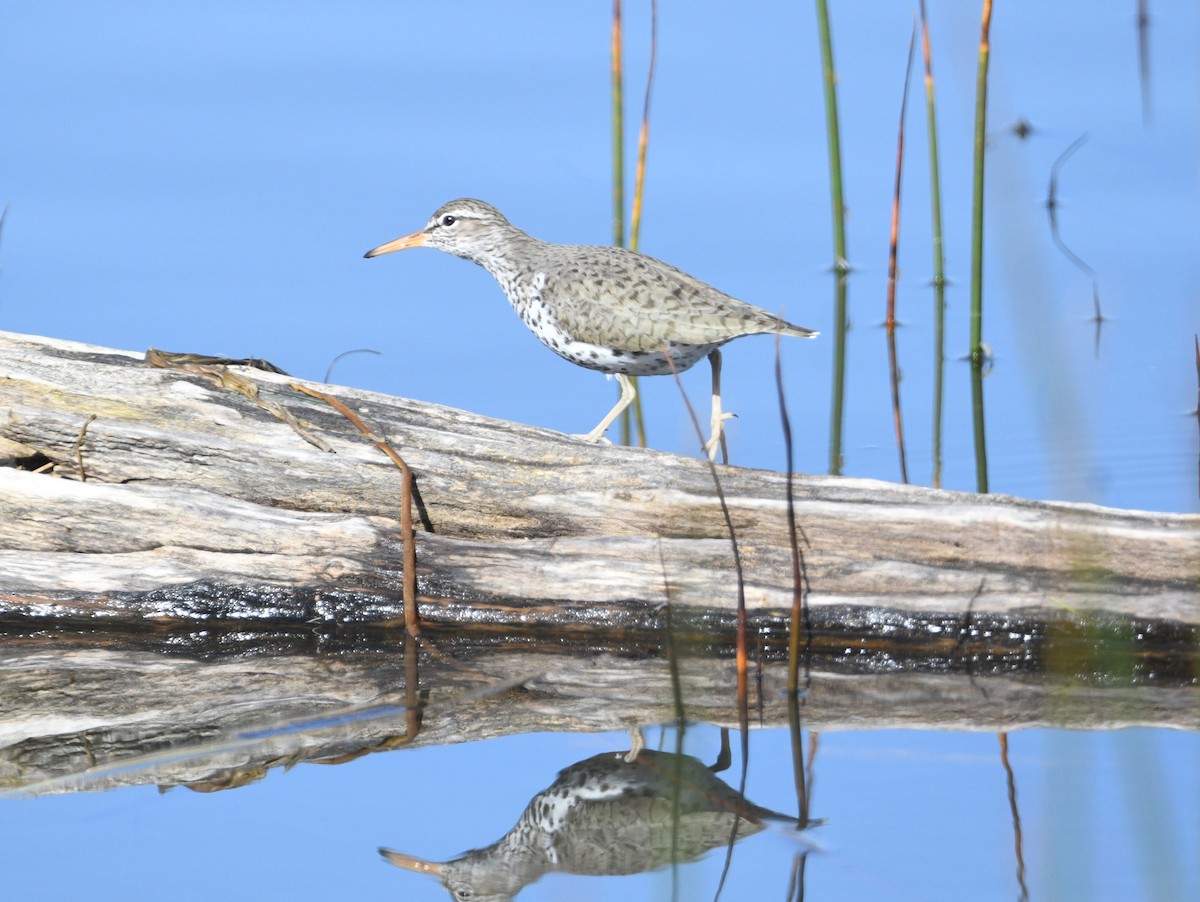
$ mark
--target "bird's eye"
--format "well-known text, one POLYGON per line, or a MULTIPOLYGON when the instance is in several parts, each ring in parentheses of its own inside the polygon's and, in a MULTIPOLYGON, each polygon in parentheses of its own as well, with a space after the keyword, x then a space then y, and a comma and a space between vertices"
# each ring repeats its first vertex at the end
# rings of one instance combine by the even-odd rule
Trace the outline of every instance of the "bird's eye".
POLYGON ((457 220, 455 216, 451 215, 444 215, 441 220, 441 226, 450 226, 454 225, 457 220))

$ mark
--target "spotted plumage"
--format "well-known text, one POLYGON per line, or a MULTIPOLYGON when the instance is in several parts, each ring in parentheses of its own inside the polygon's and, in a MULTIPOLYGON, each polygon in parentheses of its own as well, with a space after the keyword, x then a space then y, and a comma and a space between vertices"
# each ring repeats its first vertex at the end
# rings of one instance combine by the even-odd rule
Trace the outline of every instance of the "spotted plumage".
POLYGON ((565 768, 551 786, 534 796, 515 825, 497 842, 444 862, 430 861, 390 849, 379 849, 385 859, 398 867, 438 877, 454 899, 476 902, 509 902, 528 885, 553 872, 596 875, 635 874, 698 858, 710 850, 755 833, 772 824, 789 828, 789 839, 812 848, 810 835, 791 831, 796 820, 750 802, 717 777, 710 768, 690 756, 643 750, 632 757, 622 752, 603 753, 565 768))
POLYGON ((621 400, 586 438, 596 442, 635 395, 628 376, 661 375, 687 369, 706 356, 712 358, 714 371, 713 437, 708 448, 714 454, 723 418, 719 405, 719 348, 726 342, 745 335, 771 333, 808 337, 818 334, 730 296, 668 264, 642 254, 615 247, 559 245, 537 239, 515 227, 495 208, 477 199, 459 199, 439 207, 423 229, 371 250, 367 258, 416 246, 433 247, 478 263, 494 276, 518 315, 543 344, 572 363, 617 376, 622 386, 621 400))

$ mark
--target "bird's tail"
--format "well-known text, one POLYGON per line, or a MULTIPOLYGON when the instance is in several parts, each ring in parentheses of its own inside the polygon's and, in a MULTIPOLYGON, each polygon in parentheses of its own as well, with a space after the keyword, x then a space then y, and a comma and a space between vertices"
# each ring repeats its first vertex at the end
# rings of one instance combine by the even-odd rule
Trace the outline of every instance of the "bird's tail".
POLYGON ((783 334, 806 338, 813 338, 821 334, 817 331, 788 323, 785 323, 786 328, 781 330, 783 334))

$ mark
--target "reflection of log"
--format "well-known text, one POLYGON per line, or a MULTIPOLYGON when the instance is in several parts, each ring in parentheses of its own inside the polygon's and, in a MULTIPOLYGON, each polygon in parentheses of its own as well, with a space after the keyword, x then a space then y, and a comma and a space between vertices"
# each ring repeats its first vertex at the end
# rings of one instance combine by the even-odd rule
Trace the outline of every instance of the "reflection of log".
MULTIPOLYGON (((238 374, 257 387, 261 403, 199 375, 148 367, 136 356, 100 348, 0 333, 0 495, 0 619, 59 623, 203 620, 266 624, 389 621, 399 612, 398 470, 329 407, 290 388, 286 377, 239 367, 238 374), (265 408, 283 406, 335 453, 319 450, 265 408), (64 479, 27 471, 42 465, 64 479)), ((423 523, 418 545, 422 615, 430 622, 606 632, 656 627, 654 611, 669 599, 681 618, 698 627, 727 624, 736 596, 729 544, 706 464, 698 460, 641 450, 589 446, 559 434, 353 389, 335 391, 388 437, 415 471, 423 523)), ((1199 624, 1200 518, 968 495, 864 480, 804 476, 795 482, 814 626, 823 629, 888 627, 914 637, 969 620, 1026 632, 1082 612, 1199 624)), ((723 468, 720 472, 745 561, 747 605, 762 629, 783 628, 793 596, 782 474, 723 468)))
MULTIPOLYGON (((293 390, 285 377, 238 368, 262 403, 200 375, 150 367, 122 352, 0 333, 0 788, 22 787, 148 751, 203 747, 202 756, 97 777, 91 787, 146 782, 233 785, 295 758, 326 759, 407 742, 404 713, 240 739, 239 733, 366 705, 403 702, 414 658, 390 627, 400 620, 399 472, 328 406, 293 390), (283 406, 335 454, 311 445, 262 404, 283 406)), ((335 392, 392 441, 415 471, 425 530, 418 533, 421 608, 437 647, 486 675, 486 680, 423 653, 420 686, 430 691, 418 744, 455 742, 532 730, 608 730, 671 719, 670 682, 663 656, 667 600, 683 664, 683 691, 690 718, 736 722, 727 645, 736 593, 729 544, 707 467, 702 461, 653 452, 588 446, 555 433, 350 389, 335 392), (523 687, 492 697, 465 697, 480 687, 513 679, 523 687)), ((797 477, 796 492, 810 592, 812 676, 804 723, 818 729, 896 726, 1008 729, 1036 724, 1200 726, 1191 692, 1199 615, 1200 519, 976 496, 852 479, 797 477), (1095 646, 1105 637, 1120 640, 1101 656, 1095 646)), ((764 659, 762 724, 785 723, 779 656, 793 594, 782 475, 720 468, 746 568, 747 604, 764 659)))
MULTIPOLYGON (((409 658, 393 631, 349 630, 330 633, 309 630, 270 640, 234 634, 140 636, 100 643, 94 635, 8 644, 0 660, 0 789, 42 792, 151 783, 214 788, 239 785, 296 760, 323 760, 409 744, 405 714, 395 711, 372 719, 336 718, 347 710, 404 703, 409 658), (174 754, 165 760, 48 785, 44 782, 168 749, 174 754), (136 647, 186 647, 192 654, 138 652, 136 647), (306 719, 308 729, 295 729, 294 721, 306 719)), ((869 655, 853 669, 839 656, 816 656, 803 705, 804 725, 815 730, 921 728, 1000 730, 1063 725, 1086 729, 1147 725, 1200 729, 1194 685, 1195 656, 1178 659, 1175 673, 1133 661, 1124 682, 1094 671, 1080 644, 1064 643, 1059 661, 1026 660, 931 662, 937 672, 916 672, 890 654, 869 655)), ((422 651, 419 684, 428 693, 420 732, 410 740, 413 746, 441 745, 530 732, 615 730, 674 719, 667 662, 652 646, 548 643, 544 646, 477 643, 433 630, 438 648, 474 670, 466 673, 443 658, 422 651), (517 680, 520 687, 484 696, 469 693, 517 680)), ((702 648, 682 648, 681 685, 689 719, 735 724, 733 661, 702 648)), ((761 722, 769 727, 785 724, 786 667, 769 659, 762 675, 761 722)), ((752 721, 759 723, 758 697, 751 695, 752 721)))

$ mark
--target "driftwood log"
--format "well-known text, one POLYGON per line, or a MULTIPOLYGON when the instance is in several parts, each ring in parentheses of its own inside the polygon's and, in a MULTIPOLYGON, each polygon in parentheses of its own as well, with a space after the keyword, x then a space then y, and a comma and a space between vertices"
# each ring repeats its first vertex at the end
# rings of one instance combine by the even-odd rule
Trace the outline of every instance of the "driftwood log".
MULTIPOLYGON (((148 366, 140 354, 0 332, 0 781, 25 786, 139 749, 194 743, 268 721, 392 700, 412 686, 395 626, 401 623, 400 471, 337 411, 293 387, 299 380, 242 366, 199 372, 148 366), (259 686, 245 673, 275 674, 259 686)), ((531 729, 607 729, 672 717, 663 643, 670 637, 683 651, 688 712, 716 723, 735 720, 727 657, 736 612, 737 574, 722 510, 705 461, 645 450, 591 446, 557 433, 355 389, 317 386, 344 401, 407 460, 417 487, 417 572, 421 618, 440 653, 422 661, 455 704, 429 706, 421 741, 452 741, 531 729), (491 697, 467 698, 483 673, 493 682, 517 681, 497 710, 491 697), (473 673, 442 665, 447 650, 473 673)), ((809 725, 820 727, 915 724, 1000 729, 1038 723, 1198 725, 1192 687, 1200 616, 1200 518, 942 491, 869 480, 797 475, 794 491, 805 587, 809 725), (1119 636, 1122 664, 1096 657, 1097 641, 1119 636), (1087 678, 1114 666, 1122 680, 1087 678)), ((794 593, 784 474, 717 467, 741 554, 752 643, 764 673, 762 723, 782 723, 783 660, 794 593)), ((155 773, 158 781, 192 782, 293 757, 328 757, 377 746, 397 728, 387 717, 330 737, 314 734, 203 767, 155 773)))
MULTIPOLYGON (((8 616, 188 617, 389 619, 399 583, 399 470, 338 413, 291 388, 290 377, 237 367, 265 405, 200 375, 146 366, 136 354, 0 332, 0 438, 7 442, 0 474, 0 593, 8 616), (332 450, 320 450, 266 407, 285 408, 332 450)), ((393 444, 415 472, 423 530, 417 541, 424 616, 428 621, 614 629, 637 625, 664 604, 721 623, 733 610, 735 575, 730 543, 708 467, 700 460, 646 450, 593 446, 551 431, 493 420, 430 404, 339 387, 332 390, 393 444)), ((812 616, 834 609, 920 617, 1051 618, 1064 612, 1089 612, 1200 624, 1200 518, 942 491, 860 479, 797 476, 795 492, 812 616)), ((783 474, 719 467, 745 569, 747 605, 760 624, 785 627, 794 596, 783 474)))

